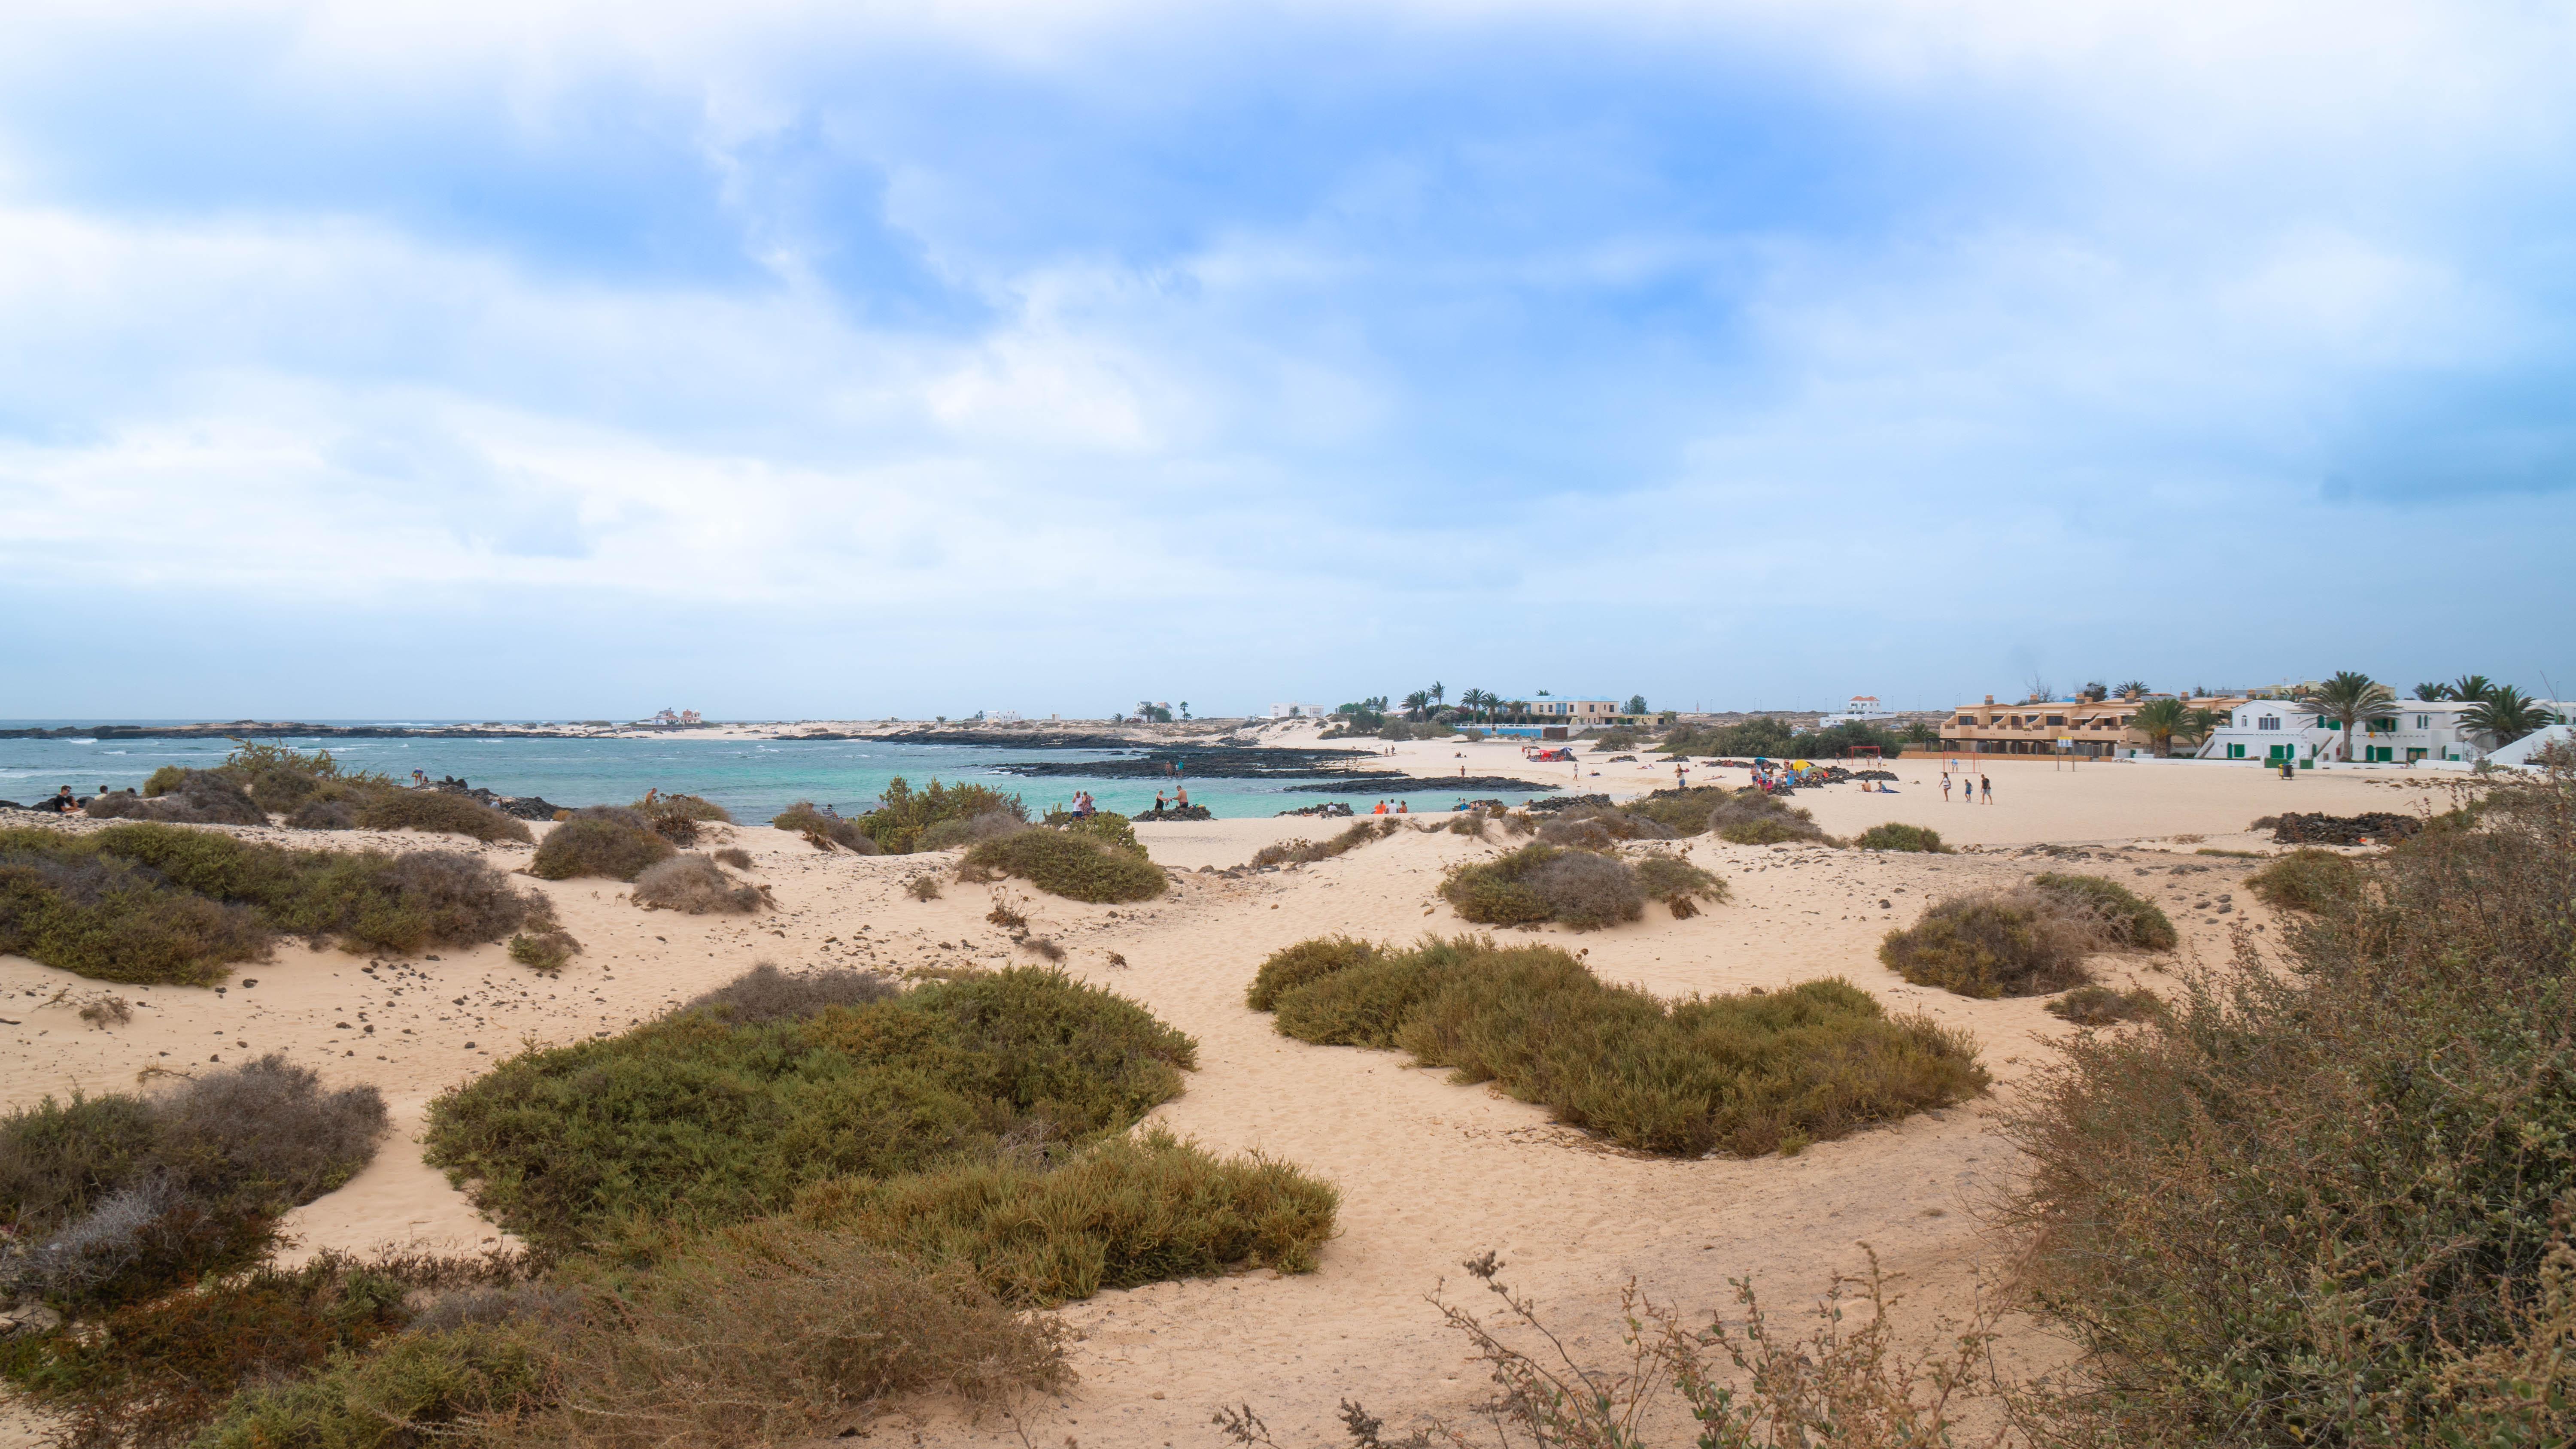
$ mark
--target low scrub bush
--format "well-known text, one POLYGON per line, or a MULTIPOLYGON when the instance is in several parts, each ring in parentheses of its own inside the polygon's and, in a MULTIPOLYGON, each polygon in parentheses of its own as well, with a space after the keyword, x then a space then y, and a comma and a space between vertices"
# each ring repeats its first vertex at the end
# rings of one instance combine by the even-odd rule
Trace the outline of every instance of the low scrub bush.
POLYGON ((1255 1011, 1273 1011, 1280 995, 1317 978, 1369 961, 1376 951, 1370 943, 1342 936, 1304 940, 1277 951, 1264 960, 1247 992, 1247 1004, 1255 1011))
POLYGON ((905 888, 905 893, 917 901, 926 902, 942 898, 942 891, 938 878, 933 875, 924 874, 913 878, 905 888))
POLYGON ((210 771, 182 770, 172 779, 164 781, 157 772, 154 781, 163 787, 141 796, 119 794, 104 796, 85 807, 85 812, 95 818, 117 818, 178 824, 268 825, 267 812, 232 778, 210 771))
POLYGON ((2576 1428, 2576 1304, 2569 1207, 2576 1195, 2576 1039, 2565 1027, 2576 963, 2576 776, 2561 768, 2493 789, 2476 829, 2429 830, 2400 842, 2286 932, 2282 957, 2258 956, 2250 939, 2226 967, 2186 977, 2166 1012, 2142 1030, 2079 1036, 2005 1113, 2006 1130, 2033 1168, 2009 1223, 2031 1235, 2030 1303, 2079 1348, 2084 1391, 2044 1404, 2047 1442, 2165 1447, 2204 1444, 2382 1446, 2563 1443, 2576 1428))
POLYGON ((2044 1008, 2054 1015, 2078 1025, 2099 1026, 2151 1018, 2162 1008, 2161 1000, 2152 992, 2142 988, 2125 991, 2096 984, 2078 987, 2050 1000, 2044 1008))
POLYGON ((345 801, 309 799, 288 813, 283 823, 290 828, 320 830, 350 830, 358 827, 358 813, 356 807, 345 801))
POLYGON ((732 824, 732 817, 724 808, 702 797, 689 794, 662 795, 655 791, 630 806, 657 835, 676 847, 685 848, 696 846, 700 837, 700 827, 705 824, 732 824))
MULTIPOLYGON (((1193 1064, 1195 1045, 1129 1002, 1045 968, 1019 968, 921 985, 895 996, 821 1005, 813 1014, 738 1022, 725 1018, 790 988, 765 980, 740 983, 748 1002, 705 1001, 615 1038, 522 1053, 431 1106, 428 1160, 472 1184, 478 1204, 535 1244, 572 1248, 647 1223, 706 1227, 782 1209, 798 1189, 841 1176, 889 1177, 992 1149, 1011 1133, 1063 1141, 1121 1129, 1180 1089, 1179 1070, 1193 1064)), ((877 986, 848 983, 852 995, 874 996, 877 986)))
POLYGON ((1945 898, 1932 904, 1913 927, 1889 932, 1880 946, 1880 960, 1908 981, 1978 998, 2047 994, 2088 982, 2084 958, 2111 945, 2100 919, 2064 895, 2024 886, 2007 890, 1984 890, 1945 898))
POLYGON ((753 868, 753 859, 747 851, 737 847, 726 847, 712 852, 712 858, 719 863, 739 871, 747 872, 753 868))
POLYGON ((2090 914, 2098 923, 2104 939, 2113 947, 2151 951, 2170 950, 2179 943, 2178 933, 2162 909, 2114 881, 2095 875, 2044 873, 2033 878, 2031 886, 2058 899, 2063 904, 2090 914))
POLYGON ((496 941, 523 925, 552 925, 544 898, 514 892, 505 876, 477 858, 454 853, 293 850, 213 832, 149 823, 123 824, 80 836, 37 830, 0 831, 0 948, 102 980, 204 985, 220 979, 233 963, 261 957, 279 932, 338 942, 346 949, 412 952, 428 946, 496 941))
POLYGON ((1927 853, 1950 853, 1936 830, 1926 827, 1890 822, 1871 826, 1852 842, 1858 849, 1869 850, 1927 853))
POLYGON ((2364 876, 2360 867, 2351 859, 2326 849, 2304 848, 2286 853, 2246 877, 2246 885, 2259 898, 2278 909, 2323 913, 2353 904, 2359 897, 2364 876))
POLYGON ((1582 931, 1639 919, 1649 896, 1687 901, 1719 885, 1713 878, 1673 856, 1657 856, 1652 882, 1622 858, 1585 851, 1561 849, 1542 840, 1490 859, 1465 862, 1451 868, 1439 889, 1462 919, 1479 924, 1510 925, 1557 921, 1582 931))
POLYGON ((1707 828, 1732 844, 1761 845, 1797 842, 1831 843, 1821 828, 1813 823, 1811 812, 1757 788, 1746 787, 1714 806, 1707 818, 1707 828))
POLYGON ((552 974, 560 971, 582 949, 581 944, 566 930, 555 928, 511 935, 507 947, 511 959, 542 974, 552 974))
POLYGON ((249 1388, 229 1401, 218 1418, 193 1441, 194 1449, 410 1449, 450 1441, 511 1440, 514 1429, 553 1403, 555 1360, 536 1326, 501 1322, 395 1335, 376 1344, 372 1352, 337 1357, 315 1378, 249 1388))
POLYGON ((590 875, 632 882, 647 868, 670 858, 676 851, 642 814, 624 807, 596 806, 579 809, 553 827, 539 845, 529 870, 540 879, 558 880, 590 875))
POLYGON ((799 833, 818 850, 829 851, 837 846, 865 856, 883 853, 877 842, 862 831, 856 821, 822 813, 810 802, 799 801, 771 821, 775 828, 799 833))
POLYGON ((1492 1081, 1520 1099, 1546 1105, 1561 1119, 1636 1150, 1695 1155, 1718 1149, 1750 1156, 1843 1135, 1860 1126, 1963 1100, 1987 1084, 1971 1038, 1921 1017, 1890 1018, 1873 998, 1840 980, 1808 982, 1787 991, 1669 1002, 1599 981, 1573 957, 1553 947, 1497 948, 1489 938, 1428 939, 1410 951, 1378 951, 1276 993, 1276 1027, 1283 1034, 1318 1043, 1404 1049, 1423 1065, 1451 1067, 1456 1082, 1492 1081))
POLYGON ((411 1320, 410 1294, 503 1270, 494 1261, 448 1262, 389 1255, 366 1261, 328 1250, 298 1268, 263 1267, 106 1312, 77 1331, 47 1335, 8 1360, 7 1375, 27 1406, 53 1420, 63 1440, 72 1444, 174 1446, 187 1443, 236 1390, 315 1374, 334 1358, 358 1354, 411 1320))
MULTIPOLYGON (((953 817, 936 821, 921 832, 913 845, 916 853, 969 847, 1031 828, 1027 822, 1005 811, 993 810, 969 817, 953 817)), ((1126 838, 1132 843, 1133 837, 1130 831, 1126 838)))
POLYGON ((902 776, 890 781, 875 808, 858 818, 859 827, 886 853, 901 854, 919 850, 922 835, 936 824, 999 813, 1025 825, 1029 816, 1022 798, 978 784, 947 785, 934 778, 926 790, 913 790, 902 776))
POLYGON ((0 1285, 70 1304, 114 1304, 147 1297, 206 1272, 240 1267, 267 1251, 278 1215, 340 1185, 371 1159, 387 1118, 383 1100, 371 1085, 326 1092, 315 1073, 273 1054, 245 1065, 204 1071, 173 1090, 146 1099, 115 1094, 58 1104, 50 1099, 0 1118, 0 1220, 10 1231, 0 1254, 0 1285))
POLYGON ((1648 815, 1615 808, 1583 806, 1555 813, 1539 829, 1537 838, 1547 843, 1598 852, 1635 839, 1672 839, 1677 832, 1648 815))
POLYGON ((791 974, 763 961, 732 982, 690 1000, 680 1010, 708 1013, 737 1026, 764 1024, 815 1016, 830 1008, 852 1008, 888 1000, 900 994, 898 986, 880 974, 844 968, 829 968, 791 974))
POLYGON ((1096 903, 1124 903, 1156 898, 1169 884, 1162 869, 1140 854, 1108 845, 1089 835, 1036 827, 984 842, 969 849, 960 865, 961 878, 986 880, 1004 875, 1025 879, 1043 891, 1070 899, 1096 903))
POLYGON ((1655 850, 1641 855, 1631 863, 1645 896, 1663 901, 1677 919, 1697 915, 1699 901, 1721 902, 1729 898, 1729 886, 1709 872, 1677 856, 1655 850))
POLYGON ((730 879, 707 855, 685 852, 647 868, 636 877, 631 897, 635 904, 650 909, 671 909, 692 914, 725 913, 743 914, 758 911, 766 902, 760 888, 730 879))
POLYGON ((1630 813, 1646 817, 1661 825, 1675 838, 1695 836, 1709 831, 1712 812, 1719 806, 1734 798, 1736 791, 1727 787, 1703 786, 1656 790, 1644 797, 1627 802, 1623 808, 1630 813))
MULTIPOLYGON (((467 795, 449 790, 384 788, 369 792, 356 808, 355 818, 358 828, 387 830, 400 829, 463 834, 484 842, 531 843, 534 838, 526 824, 467 795)), ((319 802, 317 809, 331 809, 331 802, 319 802)))
POLYGON ((1258 1157, 1221 1159, 1158 1129, 1139 1139, 1112 1136, 1051 1171, 1004 1159, 871 1183, 846 1179, 806 1191, 795 1206, 798 1219, 933 1263, 967 1265, 1004 1300, 1021 1305, 1050 1305, 1112 1289, 1257 1265, 1291 1273, 1311 1271, 1317 1251, 1330 1236, 1339 1198, 1335 1190, 1290 1166, 1258 1157))
POLYGON ((1301 864, 1337 857, 1361 846, 1392 835, 1402 822, 1390 816, 1359 820, 1334 836, 1325 839, 1275 843, 1261 848, 1252 858, 1251 864, 1258 866, 1301 864))

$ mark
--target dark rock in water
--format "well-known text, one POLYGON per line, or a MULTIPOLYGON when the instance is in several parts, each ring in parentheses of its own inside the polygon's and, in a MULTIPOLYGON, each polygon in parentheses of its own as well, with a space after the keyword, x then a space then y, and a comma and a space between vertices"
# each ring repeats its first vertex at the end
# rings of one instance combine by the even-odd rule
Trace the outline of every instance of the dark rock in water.
POLYGON ((1309 806, 1276 812, 1278 816, 1286 816, 1334 818, 1349 817, 1355 812, 1347 802, 1329 801, 1309 806))
POLYGON ((1196 805, 1183 806, 1170 806, 1157 810, 1146 810, 1137 812, 1128 817, 1132 821, 1203 821, 1215 819, 1213 813, 1208 807, 1196 805))
POLYGON ((993 764, 994 771, 1028 777, 1070 777, 1124 779, 1182 778, 1273 779, 1352 777, 1354 762, 1377 757, 1369 752, 1355 750, 1230 748, 1193 746, 1140 748, 1129 742, 1119 742, 1130 752, 1119 758, 1078 761, 1024 761, 993 764))
POLYGON ((1380 775, 1375 774, 1322 783, 1292 785, 1288 789, 1301 793, 1397 795, 1415 793, 1464 792, 1469 790, 1531 792, 1552 788, 1509 777, 1417 777, 1391 773, 1380 775))
POLYGON ((2383 812, 2371 812, 2351 817, 2290 812, 2277 817, 2273 838, 2276 843, 2357 845, 2366 837, 2383 843, 2415 834, 2422 828, 2422 821, 2414 817, 2383 812))

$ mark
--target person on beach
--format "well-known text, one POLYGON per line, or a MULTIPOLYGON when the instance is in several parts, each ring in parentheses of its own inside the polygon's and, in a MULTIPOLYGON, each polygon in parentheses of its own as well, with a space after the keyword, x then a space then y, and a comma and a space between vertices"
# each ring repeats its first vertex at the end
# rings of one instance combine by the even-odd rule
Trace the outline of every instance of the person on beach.
POLYGON ((1989 805, 1993 804, 1991 778, 1980 775, 1980 782, 1985 803, 1989 805))
POLYGON ((1401 815, 1404 814, 1409 814, 1409 801, 1398 800, 1396 809, 1394 813, 1401 815))
POLYGON ((41 800, 32 808, 36 810, 60 814, 66 814, 78 809, 78 803, 73 796, 73 787, 66 785, 61 786, 57 796, 41 800))
POLYGON ((1950 775, 1945 770, 1941 776, 1940 784, 1944 797, 1945 804, 1951 800, 1952 783, 1950 775))
POLYGON ((1175 786, 1176 807, 1185 810, 1189 807, 1189 799, 1185 786, 1175 786))
POLYGON ((1386 802, 1382 799, 1376 803, 1372 813, 1381 816, 1388 813, 1388 807, 1386 802))
POLYGON ((1166 809, 1166 800, 1164 791, 1158 790, 1154 807, 1154 813, 1159 814, 1164 813, 1166 809))

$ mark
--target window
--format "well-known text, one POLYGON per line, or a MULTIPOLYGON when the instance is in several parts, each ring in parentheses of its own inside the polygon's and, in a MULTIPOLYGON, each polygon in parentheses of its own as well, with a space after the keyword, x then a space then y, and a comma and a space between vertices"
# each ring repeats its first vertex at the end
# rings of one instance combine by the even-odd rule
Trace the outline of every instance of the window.
POLYGON ((2420 730, 2430 729, 2431 725, 2431 716, 2427 714, 2416 714, 2414 718, 2414 728, 2420 730))
POLYGON ((1963 726, 1974 726, 1977 722, 1977 716, 1964 714, 1958 717, 1957 723, 1963 726))
POLYGON ((2046 719, 2047 726, 2063 727, 2066 722, 2066 717, 2062 715, 2048 715, 2046 719))
POLYGON ((2394 732, 2397 728, 2397 720, 2393 717, 2375 718, 2369 721, 2368 730, 2379 732, 2394 732))
POLYGON ((2259 719, 2258 728, 2264 730, 2279 730, 2282 726, 2281 719, 2277 716, 2264 716, 2259 719))

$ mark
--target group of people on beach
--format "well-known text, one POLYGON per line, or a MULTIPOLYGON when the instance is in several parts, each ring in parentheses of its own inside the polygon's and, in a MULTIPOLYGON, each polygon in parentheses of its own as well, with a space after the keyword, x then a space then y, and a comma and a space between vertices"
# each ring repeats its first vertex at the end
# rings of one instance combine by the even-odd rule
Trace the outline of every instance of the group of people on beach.
POLYGON ((1392 814, 1402 815, 1409 814, 1409 806, 1407 802, 1400 799, 1394 802, 1392 811, 1388 800, 1380 799, 1376 804, 1372 814, 1381 816, 1392 814))
MULTIPOLYGON (((1975 803, 1979 797, 1981 786, 1985 804, 1993 804, 1992 778, 1981 775, 1974 779, 1961 781, 1962 799, 1968 803, 1975 803)), ((1941 779, 1941 787, 1946 804, 1950 800, 1953 784, 1949 771, 1944 770, 1941 779)))

